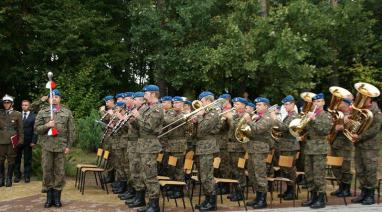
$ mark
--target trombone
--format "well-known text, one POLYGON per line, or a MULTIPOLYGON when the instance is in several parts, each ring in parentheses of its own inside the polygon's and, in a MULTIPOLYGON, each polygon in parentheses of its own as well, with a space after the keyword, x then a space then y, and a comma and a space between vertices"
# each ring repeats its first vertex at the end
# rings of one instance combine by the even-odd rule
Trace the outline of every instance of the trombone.
POLYGON ((159 135, 157 138, 160 138, 164 136, 178 128, 184 125, 188 122, 190 118, 194 116, 198 113, 203 110, 209 110, 222 103, 226 99, 220 98, 205 106, 202 106, 202 102, 198 100, 193 101, 192 104, 192 105, 195 110, 174 121, 169 124, 165 126, 161 129, 162 132, 175 125, 176 123, 177 125, 173 128, 159 135), (180 124, 177 123, 181 122, 180 124))

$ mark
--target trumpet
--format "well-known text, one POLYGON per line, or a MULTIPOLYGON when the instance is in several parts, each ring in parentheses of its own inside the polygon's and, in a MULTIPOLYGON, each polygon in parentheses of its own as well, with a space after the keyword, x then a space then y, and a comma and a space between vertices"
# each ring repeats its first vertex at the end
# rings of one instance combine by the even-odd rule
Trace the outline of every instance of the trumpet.
POLYGON ((114 114, 107 125, 105 130, 102 136, 102 138, 100 142, 101 146, 108 135, 111 135, 112 125, 115 124, 116 118, 117 120, 117 116, 118 115, 114 114))
POLYGON ((115 126, 114 127, 111 133, 111 135, 113 135, 117 133, 133 116, 134 115, 130 112, 133 111, 135 109, 140 110, 140 108, 145 104, 140 105, 137 109, 134 105, 133 109, 132 107, 129 113, 127 110, 128 109, 125 109, 127 113, 125 114, 124 119, 119 120, 115 126))
POLYGON ((216 107, 220 104, 221 104, 226 100, 222 98, 220 98, 205 106, 202 106, 202 102, 198 100, 193 101, 192 104, 192 105, 195 110, 187 114, 180 118, 165 126, 161 129, 162 132, 175 125, 175 124, 179 124, 171 129, 159 135, 157 138, 160 138, 164 136, 178 128, 188 123, 191 118, 192 117, 199 113, 200 111, 205 110, 207 111, 212 109, 216 107), (180 124, 177 123, 181 122, 180 124))

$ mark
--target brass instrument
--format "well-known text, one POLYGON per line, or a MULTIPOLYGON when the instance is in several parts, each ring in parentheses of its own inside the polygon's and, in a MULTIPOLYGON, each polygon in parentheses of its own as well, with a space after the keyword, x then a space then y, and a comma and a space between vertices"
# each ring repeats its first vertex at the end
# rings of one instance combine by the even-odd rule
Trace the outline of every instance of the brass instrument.
POLYGON ((236 110, 233 106, 231 109, 224 111, 220 113, 219 112, 219 117, 227 113, 231 112, 235 112, 236 110))
POLYGON ((353 103, 352 104, 352 110, 349 117, 347 122, 344 127, 344 134, 348 139, 354 143, 356 142, 351 135, 360 135, 368 129, 373 120, 373 115, 371 111, 367 109, 362 109, 368 97, 376 97, 380 95, 379 89, 369 83, 359 82, 354 85, 355 89, 357 90, 357 94, 353 103))
POLYGON ((102 140, 101 138, 100 144, 102 145, 107 136, 111 135, 113 127, 116 123, 117 116, 115 111, 114 113, 107 125, 105 130, 102 136, 102 140))
POLYGON ((225 100, 226 99, 220 98, 205 106, 202 106, 202 102, 198 100, 193 101, 192 104, 192 105, 195 110, 189 113, 169 124, 165 126, 161 129, 162 132, 166 130, 167 131, 159 135, 157 138, 160 138, 164 136, 178 128, 188 123, 190 119, 201 111, 204 110, 208 111, 221 105, 225 100), (179 124, 172 128, 173 129, 167 130, 167 129, 175 124, 179 124), (180 123, 180 124, 177 123, 181 122, 180 123))
MULTIPOLYGON (((283 136, 283 132, 280 130, 279 126, 274 126, 272 127, 271 136, 272 138, 277 141, 283 136)), ((276 115, 277 115, 277 117, 276 121, 278 121, 278 123, 282 123, 283 119, 282 121, 282 117, 279 111, 276 115)), ((277 109, 278 105, 277 105, 273 105, 276 106, 277 109)), ((271 106, 270 110, 272 108, 271 106)))
MULTIPOLYGON (((313 106, 313 102, 312 98, 317 94, 315 94, 311 92, 304 92, 300 94, 300 96, 304 101, 304 105, 301 112, 300 118, 293 119, 290 123, 289 126, 289 131, 291 135, 295 137, 300 139, 304 137, 305 137, 306 133, 307 133, 305 128, 310 121, 311 120, 309 116, 308 116, 313 106)), ((314 113, 317 107, 316 106, 313 110, 314 113)))
POLYGON ((331 86, 329 89, 332 95, 332 97, 328 110, 331 114, 333 119, 333 124, 334 124, 327 138, 328 141, 331 145, 332 143, 336 137, 337 133, 336 129, 336 125, 341 124, 343 124, 344 120, 344 115, 340 110, 339 112, 338 108, 344 98, 351 98, 352 94, 348 90, 341 87, 335 86, 331 86))
POLYGON ((250 127, 247 123, 244 117, 240 119, 236 127, 234 137, 235 135, 235 138, 238 142, 243 144, 248 142, 250 139, 249 137, 251 132, 251 128, 250 127))

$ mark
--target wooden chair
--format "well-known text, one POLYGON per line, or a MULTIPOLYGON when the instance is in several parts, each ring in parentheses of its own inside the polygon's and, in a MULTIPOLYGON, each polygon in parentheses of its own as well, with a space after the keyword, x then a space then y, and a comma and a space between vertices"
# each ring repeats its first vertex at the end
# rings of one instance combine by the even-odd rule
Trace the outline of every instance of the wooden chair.
MULTIPOLYGON (((182 198, 183 205, 184 209, 186 208, 184 198, 184 189, 187 188, 187 183, 183 181, 162 180, 161 180, 160 179, 159 183, 161 187, 161 191, 163 199, 162 206, 162 211, 166 210, 165 209, 165 198, 166 194, 165 194, 168 187, 180 187, 180 190, 182 194, 181 198, 182 198)), ((186 174, 188 170, 192 170, 193 162, 193 160, 186 157, 183 167, 183 169, 186 174)), ((189 196, 190 203, 192 210, 193 212, 194 210, 194 209, 191 196, 189 196)), ((177 207, 178 205, 177 206, 177 201, 175 198, 174 200, 177 207)), ((173 161, 174 160, 169 158, 169 164, 171 159, 173 165, 173 161)), ((175 161, 175 165, 176 167, 176 163, 175 161)))
MULTIPOLYGON (((160 165, 162 163, 164 155, 163 153, 159 153, 157 157, 157 161, 160 165)), ((158 175, 157 178, 159 180, 170 180, 170 177, 166 176, 162 176, 158 175)), ((176 158, 172 158, 171 164, 172 163, 174 163, 173 159, 174 161, 175 159, 175 165, 176 163, 176 158)), ((170 160, 167 162, 170 163, 170 160)))
MULTIPOLYGON (((344 158, 343 157, 327 156, 327 158, 326 165, 327 165, 329 170, 331 170, 333 166, 336 167, 341 167, 343 163, 344 158)), ((330 181, 333 182, 333 177, 334 176, 326 176, 325 179, 330 181)), ((347 204, 346 197, 343 197, 344 203, 346 206, 347 204)), ((327 198, 326 196, 326 201, 328 201, 327 198)), ((336 180, 335 176, 334 179, 335 180, 336 180)), ((326 193, 325 194, 327 197, 326 193)), ((331 183, 333 184, 335 183, 331 183)))
POLYGON ((109 193, 108 190, 107 184, 106 183, 105 178, 103 175, 104 172, 108 171, 108 163, 110 152, 105 150, 99 167, 86 167, 81 169, 80 180, 80 192, 81 190, 83 196, 84 192, 86 179, 86 173, 91 172, 95 173, 99 177, 102 189, 106 190, 107 194, 109 193))
MULTIPOLYGON (((271 192, 271 196, 270 207, 272 207, 273 193, 273 188, 275 183, 280 183, 279 187, 279 191, 281 195, 282 191, 282 183, 285 182, 285 184, 290 183, 292 183, 296 191, 296 182, 290 179, 282 177, 269 177, 267 178, 268 182, 272 183, 271 189, 270 194, 271 192)), ((295 158, 292 156, 286 156, 280 155, 279 158, 278 164, 280 168, 292 168, 294 165, 295 158)), ((293 207, 295 207, 295 198, 293 198, 293 207)), ((280 199, 280 203, 282 203, 282 197, 280 196, 279 199, 280 199)))
MULTIPOLYGON (((76 167, 76 174, 75 187, 78 187, 79 190, 79 182, 78 184, 80 173, 81 173, 81 169, 87 167, 99 167, 102 160, 102 156, 104 152, 105 151, 101 148, 98 148, 96 156, 96 159, 95 164, 77 164, 76 167)), ((98 186, 98 183, 96 175, 95 176, 96 183, 98 186)))
POLYGON ((380 195, 381 189, 382 179, 382 175, 379 175, 378 178, 377 194, 377 202, 379 205, 380 201, 380 195))

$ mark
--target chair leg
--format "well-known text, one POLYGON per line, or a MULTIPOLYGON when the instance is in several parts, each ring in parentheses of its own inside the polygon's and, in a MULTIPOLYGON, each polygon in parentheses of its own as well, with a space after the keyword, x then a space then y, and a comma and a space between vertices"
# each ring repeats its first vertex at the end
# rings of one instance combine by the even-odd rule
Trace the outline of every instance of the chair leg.
POLYGON ((79 174, 79 170, 77 167, 76 174, 75 187, 76 188, 78 180, 79 174))
POLYGON ((182 197, 182 201, 184 208, 185 210, 186 208, 185 202, 184 198, 184 195, 183 186, 181 192, 182 197))
POLYGON ((199 198, 198 203, 200 206, 201 202, 201 197, 202 189, 202 185, 200 182, 199 187, 199 198))
POLYGON ((107 194, 109 194, 108 188, 105 177, 102 173, 101 175, 104 183, 104 185, 106 189, 107 194))
POLYGON ((94 172, 95 181, 97 186, 99 186, 96 174, 96 172, 94 172))
POLYGON ((84 172, 83 186, 82 191, 82 195, 84 195, 84 191, 86 179, 86 172, 84 172))
MULTIPOLYGON (((162 200, 163 198, 162 207, 162 211, 164 212, 165 206, 165 195, 163 191, 161 189, 160 191, 162 194, 162 200)), ((165 187, 164 186, 164 188, 165 188, 165 187)))
POLYGON ((177 199, 176 198, 174 199, 176 207, 178 207, 177 199))
POLYGON ((354 185, 354 196, 357 196, 357 177, 355 174, 355 178, 354 182, 355 180, 354 185))
POLYGON ((223 190, 221 186, 219 188, 219 184, 217 184, 220 191, 220 194, 221 204, 223 204, 223 196, 222 198, 223 194, 222 195, 223 191, 222 193, 223 190))
POLYGON ((99 181, 100 181, 101 189, 104 190, 105 190, 104 183, 101 177, 101 172, 99 172, 97 173, 98 177, 99 181))
MULTIPOLYGON (((294 180, 293 185, 293 187, 295 192, 294 193, 296 194, 294 194, 297 198, 298 193, 297 195, 296 184, 296 183, 294 180)), ((295 207, 295 199, 296 199, 294 196, 293 201, 293 207, 295 207)))

